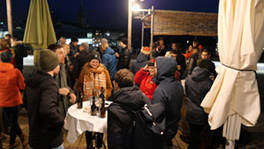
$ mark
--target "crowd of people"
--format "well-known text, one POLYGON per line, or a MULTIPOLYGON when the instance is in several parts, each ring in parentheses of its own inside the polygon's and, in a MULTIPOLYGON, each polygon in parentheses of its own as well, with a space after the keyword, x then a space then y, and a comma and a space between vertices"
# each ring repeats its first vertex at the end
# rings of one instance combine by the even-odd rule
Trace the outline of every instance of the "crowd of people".
MULTIPOLYGON (((180 43, 173 42, 171 45, 171 50, 167 51, 162 37, 155 43, 152 50, 148 47, 143 47, 135 61, 130 64, 131 58, 131 54, 127 46, 127 39, 123 38, 120 42, 121 52, 117 54, 109 45, 107 39, 103 38, 98 51, 89 51, 89 44, 82 42, 78 47, 78 37, 72 37, 69 45, 65 43, 65 37, 60 37, 60 44, 55 43, 40 51, 39 58, 36 65, 36 69, 24 80, 20 66, 16 65, 17 57, 24 57, 10 45, 18 45, 20 43, 14 44, 7 39, 0 39, 0 52, 1 56, 0 67, 0 114, 4 112, 4 117, 1 117, 1 125, 5 118, 6 118, 10 125, 10 149, 15 148, 19 142, 14 139, 18 134, 24 147, 26 147, 28 142, 31 149, 48 148, 63 149, 63 126, 67 123, 65 120, 68 108, 76 102, 76 92, 83 92, 85 102, 92 96, 98 97, 101 93, 101 89, 105 90, 104 95, 106 99, 116 104, 110 105, 108 109, 108 120, 107 139, 109 149, 125 148, 124 149, 134 148, 133 136, 133 126, 134 116, 122 107, 127 107, 134 111, 142 109, 145 104, 150 105, 159 105, 162 114, 159 118, 166 120, 164 134, 164 138, 161 142, 166 149, 172 147, 172 140, 176 135, 181 117, 181 109, 185 95, 188 100, 188 108, 186 112, 190 130, 189 143, 189 149, 195 149, 200 145, 199 136, 207 125, 207 119, 208 116, 200 105, 203 99, 211 87, 216 76, 214 63, 210 61, 210 53, 200 45, 198 40, 194 40, 192 44, 186 51, 183 51, 180 43), (18 120, 19 106, 23 104, 28 113, 29 125, 29 136, 23 133, 19 127, 18 120), (24 93, 22 101, 21 91, 24 93), (185 82, 185 88, 181 84, 185 82)), ((93 143, 93 132, 87 131, 85 132, 87 148, 93 143)), ((97 143, 97 147, 102 148, 102 143, 100 138, 97 143)), ((4 126, 0 125, 1 132, 4 126)), ((3 139, 4 134, 0 133, 3 139)))

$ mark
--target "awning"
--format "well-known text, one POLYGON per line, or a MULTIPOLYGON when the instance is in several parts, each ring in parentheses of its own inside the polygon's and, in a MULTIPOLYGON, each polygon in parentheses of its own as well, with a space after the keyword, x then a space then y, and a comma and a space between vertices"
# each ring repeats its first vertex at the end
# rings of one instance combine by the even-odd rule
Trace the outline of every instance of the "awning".
MULTIPOLYGON (((155 10, 154 17, 154 35, 183 35, 204 36, 217 36, 217 22, 218 14, 216 13, 209 13, 195 12, 179 11, 157 10, 155 10)), ((144 27, 146 28, 150 28, 151 26, 151 18, 149 15, 144 21, 144 27)))

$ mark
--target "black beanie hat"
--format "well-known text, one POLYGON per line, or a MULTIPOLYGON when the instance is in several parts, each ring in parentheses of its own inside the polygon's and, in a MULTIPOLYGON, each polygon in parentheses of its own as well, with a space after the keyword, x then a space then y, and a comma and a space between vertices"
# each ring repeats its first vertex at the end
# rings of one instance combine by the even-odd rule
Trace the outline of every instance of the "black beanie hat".
POLYGON ((55 52, 52 51, 47 49, 44 49, 40 51, 39 62, 40 69, 46 72, 51 71, 57 67, 60 63, 60 60, 58 56, 55 52))
POLYGON ((207 70, 211 73, 212 73, 216 74, 215 67, 214 63, 207 59, 199 59, 198 61, 197 59, 197 64, 198 66, 207 70))
POLYGON ((97 52, 95 51, 89 54, 88 62, 89 62, 94 59, 97 59, 100 63, 101 61, 100 54, 97 52))
POLYGON ((123 42, 126 46, 128 42, 126 38, 122 38, 121 40, 122 44, 123 42))
POLYGON ((4 63, 10 63, 12 60, 13 55, 12 52, 8 51, 3 51, 1 54, 1 61, 4 63))
POLYGON ((72 37, 71 38, 71 42, 78 42, 78 38, 74 36, 72 37))

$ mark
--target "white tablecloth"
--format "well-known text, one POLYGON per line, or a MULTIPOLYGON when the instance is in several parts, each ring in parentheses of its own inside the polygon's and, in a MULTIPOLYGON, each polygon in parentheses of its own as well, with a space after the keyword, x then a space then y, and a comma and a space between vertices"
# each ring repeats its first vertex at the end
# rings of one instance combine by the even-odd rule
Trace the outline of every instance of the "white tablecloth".
POLYGON ((103 133, 107 133, 107 112, 105 118, 100 118, 98 113, 98 116, 91 116, 90 114, 90 110, 88 113, 88 110, 84 110, 86 106, 87 107, 90 107, 89 101, 85 101, 87 102, 83 102, 83 108, 81 109, 77 109, 77 104, 72 105, 68 110, 66 117, 66 124, 64 128, 68 130, 68 133, 67 140, 70 144, 74 144, 80 134, 81 134, 85 131, 91 131, 103 133))

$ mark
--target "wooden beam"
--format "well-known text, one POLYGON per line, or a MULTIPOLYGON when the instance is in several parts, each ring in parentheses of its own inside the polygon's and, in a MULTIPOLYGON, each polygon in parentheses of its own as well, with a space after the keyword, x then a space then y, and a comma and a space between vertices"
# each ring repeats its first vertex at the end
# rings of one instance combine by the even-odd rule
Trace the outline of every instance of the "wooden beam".
POLYGON ((6 0, 7 12, 8 26, 8 31, 11 36, 13 35, 13 30, 12 17, 12 13, 11 0, 6 0))

